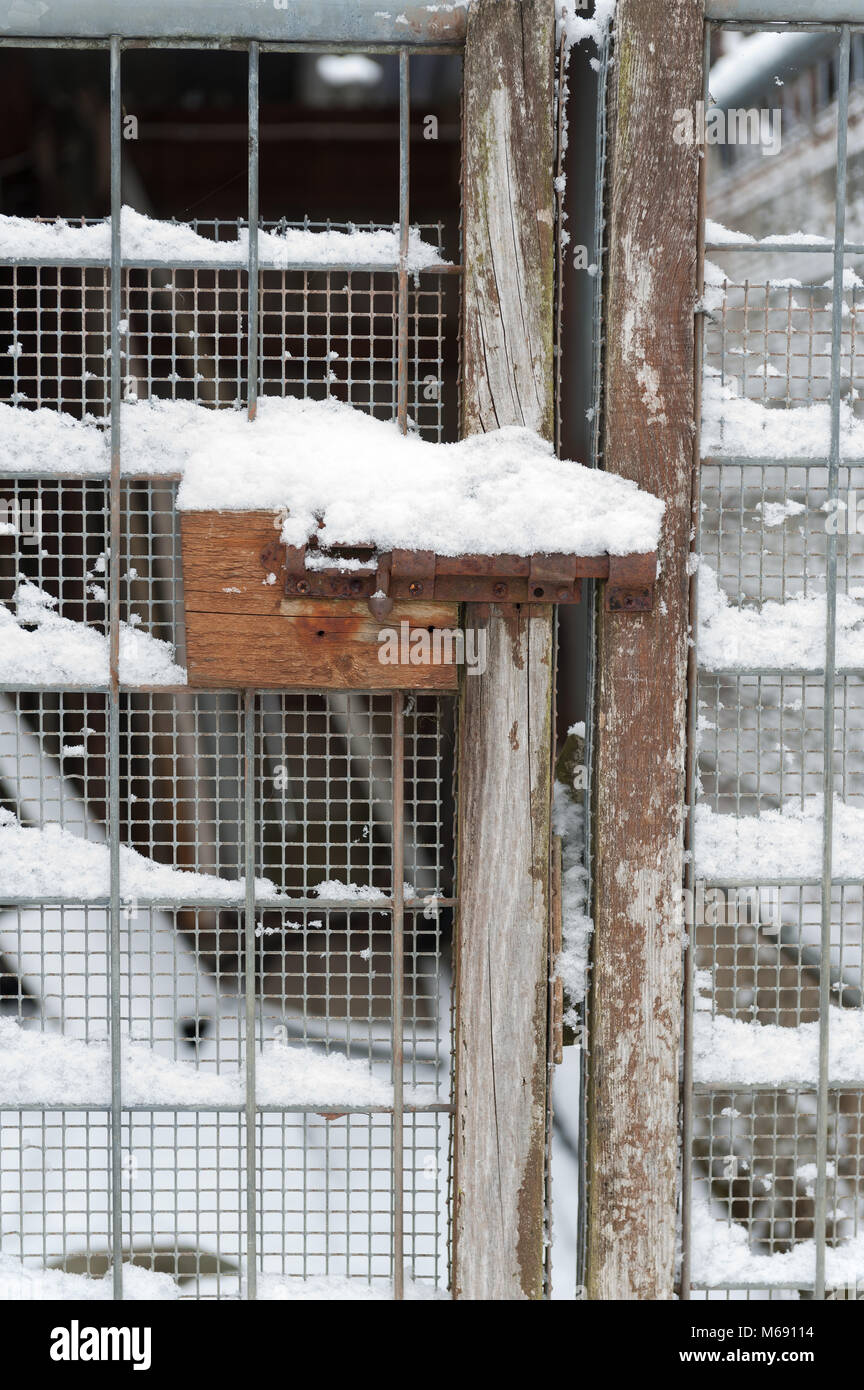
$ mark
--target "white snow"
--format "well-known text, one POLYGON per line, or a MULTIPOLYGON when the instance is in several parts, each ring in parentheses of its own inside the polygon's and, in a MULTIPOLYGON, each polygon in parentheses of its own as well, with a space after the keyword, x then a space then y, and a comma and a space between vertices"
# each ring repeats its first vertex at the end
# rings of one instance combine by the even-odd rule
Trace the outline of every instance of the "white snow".
POLYGON ((764 525, 769 528, 775 528, 781 526, 786 520, 806 512, 806 507, 803 503, 792 500, 787 500, 783 502, 767 502, 757 504, 757 509, 761 514, 764 525))
MULTIPOLYGON (((336 266, 352 263, 395 268, 399 262, 399 230, 396 224, 392 229, 336 231, 289 228, 279 232, 259 232, 259 263, 265 268, 282 268, 297 264, 336 266)), ((248 230, 240 229, 236 241, 217 241, 200 235, 189 225, 152 219, 125 206, 121 214, 121 248, 124 261, 148 260, 169 265, 182 260, 198 264, 243 263, 248 259, 248 230)), ((70 224, 63 220, 43 222, 12 216, 0 216, 0 258, 30 263, 55 259, 110 259, 110 224, 108 220, 86 226, 70 224)), ((423 240, 418 228, 411 228, 406 266, 412 272, 443 264, 436 248, 423 240)))
POLYGON ((316 70, 318 75, 327 85, 338 88, 351 85, 370 87, 378 85, 382 79, 383 71, 381 64, 363 54, 358 53, 341 55, 330 54, 319 57, 316 61, 316 70))
MULTIPOLYGON (((552 821, 554 833, 562 839, 562 925, 563 947, 556 961, 556 974, 562 981, 567 999, 572 1007, 583 1001, 586 993, 591 937, 595 926, 587 912, 588 902, 587 894, 588 876, 584 863, 584 805, 574 799, 568 788, 557 781, 554 785, 552 821)), ((567 1022, 576 1023, 576 1013, 571 1009, 567 1022)), ((584 738, 584 723, 580 728, 584 738)))
MULTIPOLYGON (((111 1085, 110 1051, 108 1041, 88 1041, 20 1026, 14 1019, 0 1020, 0 1105, 59 1104, 74 1098, 75 1103, 100 1107, 110 1105, 111 1085)), ((366 1063, 337 1052, 328 1053, 270 1040, 256 1057, 256 1101, 260 1105, 341 1107, 393 1104, 393 1086, 370 1071, 366 1063)), ((235 1068, 213 1070, 196 1068, 191 1062, 163 1056, 142 1042, 122 1038, 122 1075, 123 1099, 126 1104, 165 1104, 181 1106, 242 1105, 245 1093, 245 1072, 235 1068)))
POLYGON ((552 552, 586 554, 647 552, 657 548, 664 504, 626 479, 555 458, 551 446, 530 430, 512 427, 470 437, 456 444, 432 444, 337 401, 316 402, 288 397, 261 400, 254 424, 240 412, 200 410, 200 429, 178 493, 177 508, 189 510, 283 510, 282 538, 290 545, 302 545, 315 532, 321 544, 372 544, 382 548, 430 549, 444 555, 552 552))
POLYGON ((577 0, 556 0, 557 32, 558 43, 563 37, 566 55, 573 45, 590 39, 599 49, 609 33, 616 7, 616 0, 595 0, 594 10, 590 17, 584 14, 585 5, 577 0))
MULTIPOLYGON (((693 1066, 695 1082, 729 1085, 764 1084, 775 1086, 817 1082, 819 1063, 819 1024, 817 1020, 792 1027, 733 1019, 725 1015, 713 1016, 701 1010, 694 1014, 693 1066)), ((832 1085, 856 1084, 864 1080, 864 1010, 833 1007, 829 1010, 829 1079, 832 1085)))
MULTIPOLYGON (((311 890, 320 898, 335 901, 347 901, 374 903, 387 900, 387 895, 379 889, 363 885, 347 884, 337 879, 323 880, 311 890)), ((413 896, 413 888, 406 884, 406 896, 413 896)))
MULTIPOLYGON (((392 1284, 384 1280, 366 1282, 359 1279, 329 1275, 305 1278, 259 1275, 257 1298, 263 1301, 391 1301, 394 1297, 392 1284)), ((450 1299, 446 1291, 424 1282, 405 1279, 404 1284, 404 1299, 410 1301, 450 1299)))
MULTIPOLYGON (((795 596, 783 602, 768 600, 759 607, 736 606, 719 586, 715 572, 706 562, 701 561, 698 575, 698 660, 704 670, 747 670, 756 665, 760 668, 818 670, 824 666, 826 651, 827 600, 823 595, 795 596)), ((837 615, 836 661, 840 669, 864 667, 864 605, 848 594, 837 593, 837 615)))
MULTIPOLYGON (((702 803, 695 808, 695 855, 698 872, 707 879, 728 878, 747 883, 753 880, 792 877, 820 877, 822 870, 822 801, 816 799, 802 808, 796 805, 764 811, 757 816, 736 816, 716 812, 702 803)), ((839 877, 861 877, 864 836, 864 809, 835 799, 833 815, 833 872, 839 877)))
MULTIPOLYGON (((25 1263, 11 1256, 0 1254, 0 1304, 12 1301, 51 1301, 59 1303, 85 1301, 111 1301, 114 1297, 111 1271, 101 1278, 93 1278, 54 1268, 45 1268, 25 1263)), ((137 1265, 123 1264, 123 1300, 140 1301, 173 1301, 180 1297, 180 1287, 170 1275, 153 1271, 137 1265)))
MULTIPOLYGON (((827 458, 830 438, 830 404, 826 401, 790 408, 769 408, 760 401, 742 397, 732 382, 722 383, 714 369, 706 368, 703 384, 703 400, 701 446, 703 456, 736 455, 758 458, 827 458)), ((845 458, 864 457, 864 421, 855 417, 851 404, 843 399, 840 403, 840 436, 841 452, 845 458)))
MULTIPOLYGON (((814 1281, 816 1262, 815 1241, 801 1241, 788 1251, 765 1255, 754 1254, 750 1249, 747 1232, 743 1226, 714 1217, 703 1194, 694 1191, 692 1205, 691 1249, 692 1253, 692 1276, 695 1282, 711 1285, 720 1285, 769 1287, 781 1283, 808 1285, 814 1281)), ((864 1234, 860 1234, 844 1244, 826 1249, 826 1279, 830 1287, 848 1287, 864 1276, 864 1234)))
MULTIPOLYGON (((109 846, 71 834, 58 824, 50 823, 38 828, 22 826, 12 813, 0 807, 0 880, 7 895, 86 902, 109 895, 109 846)), ((154 899, 189 903, 201 898, 235 900, 244 896, 245 879, 229 880, 212 875, 174 869, 150 859, 127 847, 120 845, 120 884, 123 901, 154 899)), ((269 879, 255 880, 256 899, 260 901, 285 901, 269 879)))
POLYGON ((830 248, 832 244, 831 239, 801 230, 790 233, 772 234, 758 240, 748 233, 728 228, 722 224, 710 219, 705 220, 705 237, 707 242, 716 246, 738 243, 751 243, 754 249, 765 243, 788 245, 793 248, 796 244, 808 243, 818 243, 830 248))
MULTIPOLYGON (((67 684, 105 686, 109 679, 109 642, 107 636, 96 628, 63 617, 55 611, 57 599, 33 584, 21 583, 15 593, 16 613, 0 604, 0 681, 12 684, 62 685, 67 684)), ((170 685, 186 683, 186 670, 174 662, 174 646, 128 623, 120 621, 119 671, 121 680, 128 685, 139 684, 170 685)))
MULTIPOLYGON (((121 461, 124 474, 184 474, 178 500, 180 509, 291 509, 282 534, 291 544, 302 544, 317 529, 319 513, 326 513, 326 527, 317 534, 322 545, 334 542, 378 544, 382 548, 425 548, 442 554, 563 552, 587 554, 649 552, 657 547, 664 504, 626 479, 555 458, 551 446, 527 429, 509 428, 472 437, 457 444, 432 444, 340 402, 271 397, 260 400, 256 422, 250 423, 244 410, 214 409, 184 401, 151 401, 121 406, 121 461)), ((48 410, 30 411, 0 405, 0 466, 20 474, 32 470, 107 475, 109 468, 107 432, 94 419, 77 420, 48 410)))

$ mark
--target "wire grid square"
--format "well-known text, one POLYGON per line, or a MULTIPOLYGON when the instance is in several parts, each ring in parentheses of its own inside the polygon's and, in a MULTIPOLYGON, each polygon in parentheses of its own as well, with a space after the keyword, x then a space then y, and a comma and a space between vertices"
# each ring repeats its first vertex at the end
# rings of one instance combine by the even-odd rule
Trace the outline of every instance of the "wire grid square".
POLYGON ((35 1110, 0 1110, 0 1205, 3 1215, 3 1254, 43 1267, 61 1266, 71 1272, 101 1277, 108 1267, 110 1150, 109 1113, 102 1109, 62 1110, 41 1113, 35 1110))

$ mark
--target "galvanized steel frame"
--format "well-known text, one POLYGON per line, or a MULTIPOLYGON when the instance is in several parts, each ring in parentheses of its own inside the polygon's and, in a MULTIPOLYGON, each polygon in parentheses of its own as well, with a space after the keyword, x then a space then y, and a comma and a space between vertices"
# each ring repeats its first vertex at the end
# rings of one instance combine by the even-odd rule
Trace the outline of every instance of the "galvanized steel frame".
MULTIPOLYGON (((711 24, 785 29, 810 29, 837 34, 839 61, 837 109, 834 243, 796 243, 795 252, 833 254, 833 277, 831 313, 830 439, 826 453, 828 469, 828 501, 836 507, 839 495, 843 282, 845 256, 864 253, 864 246, 845 241, 847 174, 847 133, 850 75, 850 37, 862 27, 847 0, 820 0, 818 19, 814 18, 814 5, 806 0, 708 0, 706 7, 705 92, 707 100, 711 24)), ((837 534, 829 529, 826 546, 826 651, 824 667, 817 671, 793 671, 795 677, 819 676, 823 690, 822 762, 823 772, 822 867, 821 877, 755 878, 754 886, 818 886, 821 890, 821 939, 819 953, 819 1079, 812 1085, 795 1084, 795 1092, 815 1092, 817 1103, 814 1237, 816 1252, 812 1297, 826 1298, 827 1145, 831 1096, 839 1089, 829 1079, 829 1008, 831 985, 832 887, 861 883, 833 873, 832 825, 835 775, 833 761, 837 667, 837 534)), ((779 1088, 750 1082, 745 1085, 693 1083, 692 1044, 694 997, 693 940, 686 953, 685 1027, 682 1084, 683 1157, 681 1194, 683 1253, 680 1291, 682 1299, 691 1297, 690 1253, 694 1098, 720 1092, 772 1093, 779 1088)), ((697 659, 693 655, 690 674, 690 695, 688 792, 691 850, 699 855, 693 829, 698 783, 696 772, 697 659)), ((706 242, 704 235, 704 170, 699 233, 700 267, 704 251, 789 253, 788 243, 766 240, 706 242)), ((717 462, 742 471, 749 466, 790 468, 825 467, 825 460, 736 457, 724 454, 717 462)), ((701 516, 697 435, 694 502, 694 554, 701 554, 701 516)), ((697 317, 697 401, 701 383, 703 318, 697 317)), ((704 880, 706 888, 737 888, 739 880, 714 875, 704 880)), ((743 672, 736 668, 734 676, 779 674, 757 664, 743 672)), ((686 886, 692 890, 695 873, 691 856, 686 886)), ((721 1290, 741 1287, 722 1283, 697 1286, 721 1290)), ((854 466, 856 461, 843 457, 843 467, 854 466)), ((694 606, 694 638, 699 619, 694 606)), ((856 1086, 843 1084, 843 1091, 854 1091, 856 1086)))
MULTIPOLYGON (((110 1142, 110 1234, 114 1298, 123 1299, 122 1123, 125 1116, 138 1111, 173 1113, 177 1106, 124 1104, 121 1069, 120 707, 121 685, 119 672, 122 441, 120 425, 121 381, 120 324, 124 269, 164 267, 162 260, 123 260, 121 243, 122 53, 132 48, 231 48, 248 54, 248 225, 259 226, 259 74, 261 53, 353 52, 398 54, 399 64, 399 262, 390 269, 398 278, 397 419, 404 433, 408 427, 409 273, 407 267, 409 231, 410 54, 460 52, 464 42, 466 7, 406 6, 396 19, 373 9, 378 0, 362 0, 357 4, 295 4, 283 12, 266 0, 247 6, 189 0, 179 14, 175 0, 154 0, 147 6, 94 2, 70 5, 68 18, 57 5, 33 20, 28 34, 10 34, 10 4, 0 4, 0 47, 107 49, 110 60, 111 208, 110 258, 27 260, 26 264, 110 267, 110 474, 109 741, 108 839, 110 859, 110 1035, 111 1069, 110 1142)), ((392 697, 392 896, 375 900, 375 908, 391 915, 393 938, 391 1054, 394 1106, 341 1106, 346 1114, 391 1115, 392 1270, 394 1299, 404 1297, 404 1114, 453 1114, 451 1102, 408 1103, 403 1094, 404 912, 428 904, 404 896, 404 829, 405 703, 400 691, 392 697)), ((258 1114, 285 1112, 286 1107, 258 1104, 255 1096, 256 976, 255 821, 254 785, 255 691, 243 695, 244 823, 245 894, 235 905, 243 907, 245 926, 245 1259, 244 1298, 256 1298, 257 1262, 256 1141, 258 1114)), ((246 270, 249 305, 246 372, 248 416, 256 417, 259 373, 259 265, 257 237, 250 235, 248 259, 218 263, 218 269, 246 270)), ((292 898, 294 908, 344 909, 344 900, 292 898)), ((42 1112, 89 1110, 92 1106, 26 1105, 42 1112)), ((382 272, 382 265, 347 264, 334 268, 354 272, 382 272)), ((196 899, 196 907, 230 907, 226 898, 196 899)), ((11 906, 33 905, 33 900, 7 894, 3 901, 11 906)), ((434 267, 433 274, 460 275, 461 266, 434 267)), ((233 1106, 206 1106, 208 1113, 236 1113, 233 1106)), ((198 269, 198 262, 176 261, 170 269, 198 269)), ((303 271, 321 267, 297 263, 280 269, 303 271)), ((186 687, 159 686, 161 693, 182 692, 186 687)), ((314 1113, 315 1107, 291 1106, 291 1111, 314 1113)), ((453 907, 456 900, 439 898, 438 906, 453 907)))

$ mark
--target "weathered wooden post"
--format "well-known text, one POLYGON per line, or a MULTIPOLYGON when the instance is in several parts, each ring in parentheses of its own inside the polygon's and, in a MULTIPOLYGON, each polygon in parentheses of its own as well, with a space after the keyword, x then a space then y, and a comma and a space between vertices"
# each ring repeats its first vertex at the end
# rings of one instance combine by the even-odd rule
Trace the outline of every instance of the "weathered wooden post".
POLYGON ((596 1299, 668 1299, 673 1294, 681 963, 682 818, 684 799, 689 542, 694 403, 693 330, 696 297, 698 148, 673 141, 675 109, 693 110, 701 92, 703 6, 700 0, 619 0, 610 91, 611 154, 609 179, 604 464, 664 498, 667 505, 660 555, 662 571, 653 612, 636 617, 601 611, 599 627, 595 785, 595 938, 589 1070, 588 1297, 596 1299))
MULTIPOLYGON (((459 917, 457 947, 454 1294, 463 1299, 533 1299, 542 1295, 547 1040, 546 1035, 550 867, 550 794, 554 659, 552 610, 547 604, 505 609, 466 605, 465 626, 488 627, 487 671, 463 678, 459 712, 459 917)), ((554 255, 553 184, 554 0, 474 0, 469 15, 465 60, 463 199, 464 259, 463 434, 523 424, 552 439, 554 402, 553 313, 554 255)))

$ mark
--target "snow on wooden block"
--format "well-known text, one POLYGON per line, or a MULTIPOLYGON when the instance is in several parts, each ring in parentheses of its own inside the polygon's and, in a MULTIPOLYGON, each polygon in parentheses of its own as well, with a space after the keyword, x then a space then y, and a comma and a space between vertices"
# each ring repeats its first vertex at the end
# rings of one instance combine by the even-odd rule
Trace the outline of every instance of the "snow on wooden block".
POLYGON ((182 511, 269 511, 282 514, 281 540, 289 547, 303 547, 314 534, 320 546, 373 546, 379 551, 430 551, 440 556, 511 555, 632 556, 656 551, 665 504, 627 479, 554 457, 553 447, 528 428, 510 427, 475 435, 454 444, 433 444, 335 400, 315 401, 288 397, 261 399, 254 423, 239 411, 216 411, 201 407, 197 438, 184 442, 188 455, 176 505, 182 511))

